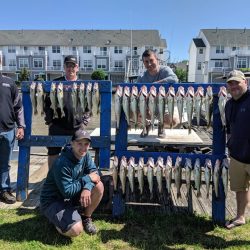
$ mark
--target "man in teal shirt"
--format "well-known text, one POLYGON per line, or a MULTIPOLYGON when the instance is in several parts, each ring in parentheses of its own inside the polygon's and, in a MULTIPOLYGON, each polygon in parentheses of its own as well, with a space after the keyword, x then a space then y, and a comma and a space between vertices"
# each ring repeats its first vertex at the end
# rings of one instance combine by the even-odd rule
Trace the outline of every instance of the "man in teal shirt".
POLYGON ((88 151, 91 140, 90 135, 80 127, 74 134, 70 145, 65 146, 60 155, 56 160, 49 171, 41 193, 40 202, 41 212, 55 225, 58 232, 65 236, 72 237, 80 235, 83 230, 90 234, 94 234, 97 232, 96 228, 91 219, 92 214, 102 199, 104 188, 99 176, 98 171, 88 151))

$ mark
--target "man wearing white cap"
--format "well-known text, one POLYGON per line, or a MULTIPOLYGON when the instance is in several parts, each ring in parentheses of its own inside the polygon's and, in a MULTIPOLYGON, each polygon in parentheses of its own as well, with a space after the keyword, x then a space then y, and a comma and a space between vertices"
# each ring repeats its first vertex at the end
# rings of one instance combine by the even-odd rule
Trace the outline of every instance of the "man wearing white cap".
POLYGON ((226 223, 226 228, 231 229, 237 226, 243 225, 246 223, 245 214, 245 210, 250 200, 250 193, 249 189, 250 183, 250 92, 248 89, 247 81, 242 71, 234 70, 229 73, 227 80, 227 88, 232 97, 227 103, 225 109, 226 120, 227 136, 227 144, 230 156, 230 166, 229 170, 231 190, 236 192, 237 212, 236 218, 231 220, 226 223))
POLYGON ((75 237, 79 235, 84 231, 89 234, 95 234, 97 230, 91 219, 92 214, 102 199, 104 188, 99 176, 97 168, 88 152, 89 147, 91 142, 91 138, 88 132, 80 128, 74 134, 72 138, 71 144, 66 146, 62 151, 59 157, 54 161, 53 166, 49 171, 43 187, 40 198, 40 205, 41 211, 56 228, 60 234, 70 237, 75 237))

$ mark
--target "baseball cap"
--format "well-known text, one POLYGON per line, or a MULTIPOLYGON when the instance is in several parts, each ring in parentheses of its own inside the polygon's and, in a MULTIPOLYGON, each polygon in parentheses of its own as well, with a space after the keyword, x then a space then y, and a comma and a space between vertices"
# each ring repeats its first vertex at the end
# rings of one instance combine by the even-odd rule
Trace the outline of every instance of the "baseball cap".
POLYGON ((244 73, 240 72, 242 71, 237 70, 233 70, 230 72, 229 73, 227 77, 227 82, 234 81, 242 82, 240 81, 245 80, 246 80, 244 73))
POLYGON ((79 141, 83 139, 88 139, 91 143, 91 137, 89 133, 83 129, 81 128, 79 128, 74 134, 72 137, 72 141, 79 141))
POLYGON ((65 57, 64 60, 64 64, 68 63, 72 63, 77 64, 77 57, 73 55, 69 55, 65 57))

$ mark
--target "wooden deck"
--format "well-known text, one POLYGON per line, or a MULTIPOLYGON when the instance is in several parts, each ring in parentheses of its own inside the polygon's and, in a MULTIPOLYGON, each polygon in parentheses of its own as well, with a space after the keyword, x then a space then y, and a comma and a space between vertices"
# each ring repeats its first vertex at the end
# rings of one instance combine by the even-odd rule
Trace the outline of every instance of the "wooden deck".
MULTIPOLYGON (((39 206, 39 197, 42 185, 47 174, 48 169, 47 162, 47 149, 43 147, 33 147, 31 151, 30 171, 29 178, 28 199, 23 202, 17 202, 11 206, 0 202, 0 208, 4 208, 11 209, 19 207, 23 207, 33 209, 39 206)), ((176 212, 186 210, 199 214, 212 215, 211 189, 210 191, 210 195, 208 199, 206 197, 205 185, 202 185, 202 197, 198 198, 195 190, 192 190, 192 202, 186 198, 186 190, 185 181, 183 181, 181 189, 181 198, 177 200, 176 193, 176 189, 174 183, 172 185, 172 189, 170 199, 163 195, 163 200, 160 201, 156 190, 155 199, 155 203, 160 204, 165 203, 165 209, 167 208, 166 204, 169 204, 169 211, 174 211, 176 212)), ((235 193, 229 190, 226 202, 226 216, 230 218, 235 216, 236 212, 236 208, 235 193)), ((112 178, 107 176, 111 173, 105 170, 104 174, 106 183, 105 200, 106 208, 110 209, 111 213, 112 187, 112 178)), ((47 128, 44 124, 43 117, 37 116, 33 119, 32 134, 43 135, 47 135, 47 128)), ((15 159, 10 162, 11 168, 10 172, 12 189, 15 191, 16 187, 17 173, 17 159, 15 159)), ((99 117, 95 117, 90 123, 87 128, 89 132, 92 132, 95 128, 100 127, 99 121, 99 117)), ((131 206, 136 205, 140 205, 138 200, 130 200, 130 196, 127 194, 126 199, 127 204, 131 206)), ((197 132, 206 142, 211 144, 211 141, 203 130, 199 132, 197 132)), ((112 111, 112 127, 114 127, 114 114, 112 111)), ((248 207, 247 212, 248 218, 250 215, 250 207, 248 207)), ((147 188, 144 194, 147 195, 147 188)), ((143 150, 142 148, 136 149, 139 150, 143 150)))

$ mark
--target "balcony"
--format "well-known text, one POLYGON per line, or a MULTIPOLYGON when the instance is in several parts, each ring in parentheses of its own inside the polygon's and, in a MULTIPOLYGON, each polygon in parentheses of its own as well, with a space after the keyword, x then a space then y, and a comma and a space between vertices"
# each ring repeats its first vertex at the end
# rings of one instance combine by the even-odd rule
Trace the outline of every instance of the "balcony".
POLYGON ((62 66, 47 66, 46 70, 49 71, 63 71, 64 70, 62 66))
POLYGON ((125 68, 123 67, 113 67, 109 70, 112 72, 125 72, 125 68))
POLYGON ((233 68, 227 67, 211 67, 209 72, 218 73, 223 73, 227 71, 229 71, 233 68))
POLYGON ((2 66, 2 71, 11 71, 9 72, 13 71, 17 71, 17 66, 2 66))
POLYGON ((93 71, 93 67, 82 67, 81 66, 80 71, 85 72, 89 72, 93 71))

